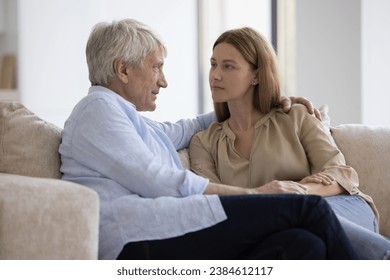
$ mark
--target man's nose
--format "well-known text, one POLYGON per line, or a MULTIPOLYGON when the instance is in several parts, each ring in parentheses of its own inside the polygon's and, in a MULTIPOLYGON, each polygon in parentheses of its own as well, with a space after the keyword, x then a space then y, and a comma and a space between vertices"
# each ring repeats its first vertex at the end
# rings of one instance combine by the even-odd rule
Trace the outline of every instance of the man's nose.
POLYGON ((163 73, 158 81, 158 85, 163 88, 166 88, 168 85, 167 81, 164 74, 163 73))

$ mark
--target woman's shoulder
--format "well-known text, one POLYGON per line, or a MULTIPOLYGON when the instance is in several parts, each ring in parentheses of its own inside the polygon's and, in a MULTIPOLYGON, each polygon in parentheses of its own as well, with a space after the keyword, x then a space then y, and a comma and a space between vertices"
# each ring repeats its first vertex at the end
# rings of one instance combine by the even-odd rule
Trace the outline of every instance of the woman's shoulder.
POLYGON ((289 114, 291 111, 293 114, 302 115, 309 114, 306 106, 302 104, 297 103, 293 103, 295 104, 292 104, 289 114))
POLYGON ((215 150, 218 146, 218 143, 221 138, 223 138, 224 133, 223 128, 224 122, 218 122, 216 121, 211 123, 207 129, 200 131, 193 136, 190 142, 189 148, 190 156, 195 154, 199 156, 199 152, 203 153, 203 152, 207 151, 215 154, 215 150))
POLYGON ((300 130, 305 127, 312 127, 318 124, 319 120, 308 112, 307 107, 301 104, 293 104, 289 112, 284 112, 281 108, 275 109, 275 113, 270 115, 270 120, 274 125, 293 128, 296 130, 300 130))
POLYGON ((223 128, 224 122, 219 122, 215 121, 211 123, 207 129, 197 132, 193 138, 196 138, 202 142, 207 143, 211 143, 215 141, 215 139, 219 139, 221 135, 223 132, 223 128))
POLYGON ((290 111, 287 113, 283 112, 283 110, 281 109, 277 109, 278 114, 276 115, 282 116, 289 119, 297 120, 301 120, 309 116, 311 116, 312 115, 308 112, 307 107, 301 104, 293 104, 291 107, 290 111))

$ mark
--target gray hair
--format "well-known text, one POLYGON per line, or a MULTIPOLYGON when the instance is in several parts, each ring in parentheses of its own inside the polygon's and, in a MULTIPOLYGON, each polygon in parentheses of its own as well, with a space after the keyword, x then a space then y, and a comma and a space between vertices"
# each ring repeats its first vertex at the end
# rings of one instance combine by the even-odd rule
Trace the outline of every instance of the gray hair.
POLYGON ((113 64, 116 59, 120 59, 126 66, 141 67, 146 56, 157 48, 160 47, 166 57, 167 51, 165 45, 159 37, 146 25, 138 21, 131 19, 125 19, 120 21, 114 21, 111 23, 99 23, 93 27, 92 31, 88 40, 86 48, 86 55, 89 72, 89 79, 92 85, 96 85, 107 86, 115 77, 115 73, 113 64))

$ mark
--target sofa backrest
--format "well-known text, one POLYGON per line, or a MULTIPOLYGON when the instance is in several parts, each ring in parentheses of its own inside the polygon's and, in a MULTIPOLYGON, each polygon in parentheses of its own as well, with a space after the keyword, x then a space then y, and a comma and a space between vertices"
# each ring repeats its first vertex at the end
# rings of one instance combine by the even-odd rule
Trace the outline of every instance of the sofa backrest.
POLYGON ((346 163, 354 168, 357 172, 359 176, 359 187, 361 191, 371 196, 380 214, 380 229, 382 234, 390 237, 390 145, 390 127, 377 127, 359 124, 345 124, 330 128, 332 135, 338 147, 345 156, 346 163))
POLYGON ((0 173, 5 173, 36 177, 57 178, 61 178, 60 167, 60 157, 58 151, 60 140, 61 129, 54 125, 46 122, 17 102, 0 102, 0 173))

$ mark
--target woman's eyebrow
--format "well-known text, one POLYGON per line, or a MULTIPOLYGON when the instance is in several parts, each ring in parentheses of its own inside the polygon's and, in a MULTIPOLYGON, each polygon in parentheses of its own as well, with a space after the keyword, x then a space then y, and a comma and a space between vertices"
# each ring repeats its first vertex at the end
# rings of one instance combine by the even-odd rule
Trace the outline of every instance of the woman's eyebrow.
MULTIPOLYGON (((237 64, 237 61, 236 61, 232 59, 224 59, 223 58, 222 63, 232 63, 237 64)), ((213 61, 217 61, 215 58, 211 57, 210 60, 213 61)))
POLYGON ((232 63, 236 64, 238 63, 234 60, 230 59, 226 59, 221 62, 226 63, 232 63))

